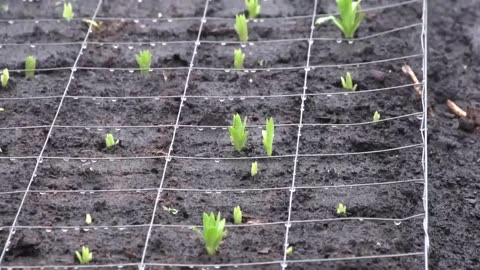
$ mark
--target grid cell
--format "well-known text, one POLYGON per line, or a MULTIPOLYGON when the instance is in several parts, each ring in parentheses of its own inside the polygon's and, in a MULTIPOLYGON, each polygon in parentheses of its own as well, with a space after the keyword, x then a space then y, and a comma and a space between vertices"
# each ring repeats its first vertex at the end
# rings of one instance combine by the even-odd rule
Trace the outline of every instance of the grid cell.
POLYGON ((150 221, 154 205, 157 191, 143 191, 141 192, 101 192, 81 194, 79 193, 29 193, 26 198, 25 202, 19 216, 17 224, 20 226, 81 226, 86 225, 85 220, 85 215, 89 213, 92 217, 92 224, 99 226, 130 225, 144 224, 150 221))
POLYGON ((87 126, 94 125, 118 126, 167 125, 174 125, 180 104, 180 98, 168 98, 156 100, 152 99, 105 99, 97 100, 68 98, 64 102, 57 120, 55 124, 68 126, 83 125, 87 126))

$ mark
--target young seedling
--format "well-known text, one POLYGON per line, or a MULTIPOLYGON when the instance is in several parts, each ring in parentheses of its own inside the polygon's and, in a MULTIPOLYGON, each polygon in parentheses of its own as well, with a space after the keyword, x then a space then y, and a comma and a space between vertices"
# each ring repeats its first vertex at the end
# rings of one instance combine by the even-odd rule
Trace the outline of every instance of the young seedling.
POLYGON ((71 21, 72 20, 74 16, 72 4, 70 3, 64 3, 63 16, 67 21, 71 21))
POLYGON ((235 29, 239 38, 239 40, 243 42, 247 42, 248 40, 248 28, 247 21, 244 14, 239 14, 241 15, 236 15, 235 25, 235 29))
POLYGON ((248 11, 248 15, 249 19, 252 19, 257 17, 260 13, 260 9, 259 0, 245 0, 245 4, 248 11))
POLYGON ((101 27, 102 23, 100 22, 98 22, 98 23, 93 20, 89 19, 82 19, 82 21, 86 23, 86 24, 90 26, 91 24, 92 28, 99 29, 101 27))
POLYGON ((92 219, 91 215, 87 213, 86 215, 85 222, 88 226, 89 225, 92 223, 92 219))
POLYGON ((215 255, 226 233, 225 228, 225 219, 221 219, 221 213, 219 212, 216 218, 213 213, 208 214, 204 212, 203 215, 203 233, 198 229, 194 227, 193 230, 199 234, 204 240, 206 249, 209 255, 215 255))
POLYGON ((7 68, 3 69, 1 76, 0 76, 2 88, 6 88, 8 84, 9 78, 9 72, 7 68))
POLYGON ((379 112, 377 111, 376 110, 373 116, 373 120, 374 122, 378 122, 381 118, 381 116, 379 112))
POLYGON ((136 55, 136 60, 140 68, 140 73, 143 75, 148 75, 151 64, 151 55, 150 51, 146 50, 144 50, 140 52, 140 53, 136 55))
POLYGON ((338 216, 346 215, 347 208, 346 205, 342 204, 344 203, 339 203, 338 207, 337 208, 336 212, 338 216))
POLYGON ((119 140, 115 140, 114 136, 112 135, 114 134, 108 133, 106 136, 105 140, 105 144, 107 148, 110 148, 116 145, 117 143, 118 145, 119 140))
POLYGON ((245 146, 248 135, 248 131, 245 131, 246 127, 247 117, 244 118, 243 123, 241 117, 239 114, 235 114, 233 118, 233 126, 230 126, 229 129, 230 137, 236 151, 241 152, 241 151, 244 147, 245 146))
POLYGON ((234 52, 234 68, 240 69, 238 68, 243 68, 244 64, 244 61, 245 55, 241 49, 235 49, 234 52))
POLYGON ((252 161, 251 168, 251 176, 254 177, 258 172, 258 165, 257 161, 253 162, 252 161))
POLYGON ((357 88, 357 84, 354 85, 353 82, 351 75, 349 72, 347 72, 345 77, 346 78, 342 77, 341 78, 342 87, 347 90, 356 91, 357 88))
POLYGON ((273 118, 269 118, 267 119, 266 120, 266 130, 262 130, 263 142, 263 144, 268 156, 271 156, 272 154, 273 148, 274 128, 274 123, 273 118))
POLYGON ((79 251, 75 251, 75 254, 77 259, 80 263, 81 264, 87 264, 91 261, 93 260, 93 253, 91 252, 90 251, 88 247, 82 246, 82 248, 81 252, 79 251))
POLYGON ((242 224, 242 212, 240 206, 236 206, 234 209, 233 216, 234 214, 234 224, 242 224))
POLYGON ((361 0, 356 1, 352 0, 336 0, 338 8, 340 14, 340 18, 332 16, 327 17, 323 17, 316 20, 316 24, 320 24, 330 20, 332 20, 335 24, 342 32, 345 38, 353 38, 355 33, 360 25, 365 16, 365 13, 360 12, 360 4, 361 0))
POLYGON ((288 246, 286 253, 288 255, 289 255, 293 254, 294 248, 293 250, 293 246, 288 246))
POLYGON ((30 78, 34 77, 35 73, 36 65, 36 58, 33 56, 27 56, 25 60, 25 70, 26 78, 30 78))

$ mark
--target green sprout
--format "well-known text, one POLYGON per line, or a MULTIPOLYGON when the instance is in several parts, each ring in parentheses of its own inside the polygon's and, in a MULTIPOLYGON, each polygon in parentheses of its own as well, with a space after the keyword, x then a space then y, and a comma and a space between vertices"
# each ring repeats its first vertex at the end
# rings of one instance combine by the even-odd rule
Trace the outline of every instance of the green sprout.
POLYGON ((266 120, 266 130, 262 130, 263 142, 263 144, 268 156, 271 156, 272 154, 273 148, 274 128, 274 123, 273 118, 269 118, 267 119, 266 120))
POLYGON ((92 223, 92 219, 91 215, 87 213, 86 215, 85 222, 88 226, 89 225, 92 223))
POLYGON ((140 68, 140 71, 142 75, 148 75, 151 64, 151 55, 150 51, 146 50, 144 50, 135 56, 136 58, 136 60, 140 68))
POLYGON ((204 240, 206 249, 209 255, 215 255, 226 233, 225 228, 225 219, 221 217, 221 213, 219 212, 216 218, 213 213, 208 214, 204 212, 203 215, 203 233, 198 229, 194 227, 193 230, 199 234, 204 240))
POLYGON ((173 215, 174 215, 178 214, 179 210, 177 210, 177 209, 164 206, 161 207, 166 211, 167 211, 173 215))
POLYGON ((293 250, 293 246, 288 246, 287 251, 286 249, 286 254, 289 255, 293 254, 294 248, 293 250))
POLYGON ((242 212, 240 206, 236 206, 234 209, 233 216, 234 214, 234 224, 242 224, 242 212))
POLYGON ((2 87, 5 88, 6 88, 10 77, 9 76, 9 72, 7 68, 5 68, 2 73, 0 77, 2 87))
POLYGON ((229 127, 230 138, 233 143, 234 147, 236 151, 241 152, 241 151, 245 146, 248 135, 248 131, 245 131, 247 119, 247 117, 244 118, 243 123, 241 117, 239 114, 235 114, 233 118, 233 126, 229 127))
POLYGON ((88 25, 93 27, 91 28, 99 29, 101 27, 102 23, 100 22, 98 23, 93 20, 89 19, 83 19, 81 20, 87 24, 88 25))
POLYGON ((243 68, 244 64, 244 61, 245 55, 241 49, 235 49, 234 52, 234 68, 243 68))
POLYGON ((239 40, 243 42, 247 42, 249 38, 248 37, 248 28, 247 21, 244 14, 239 14, 241 15, 236 15, 235 24, 235 29, 239 38, 239 40))
POLYGON ((373 116, 373 120, 374 122, 378 122, 380 120, 381 116, 379 112, 377 111, 376 110, 373 116))
POLYGON ((248 11, 249 20, 250 19, 256 18, 260 13, 260 10, 261 8, 259 4, 259 0, 245 0, 245 4, 248 11))
POLYGON ((114 136, 112 135, 114 134, 108 133, 106 136, 105 141, 106 147, 109 148, 110 148, 116 145, 117 143, 118 145, 119 140, 115 140, 114 136))
POLYGON ((338 28, 342 31, 345 38, 353 38, 355 33, 360 25, 365 16, 365 13, 359 12, 360 8, 360 4, 361 0, 356 1, 352 0, 336 0, 337 4, 340 14, 340 18, 335 17, 333 16, 323 17, 316 20, 316 24, 320 24, 330 20, 332 20, 338 28))
POLYGON ((70 3, 64 3, 63 16, 67 21, 71 21, 74 16, 72 4, 70 3))
POLYGON ((342 204, 344 203, 339 203, 339 204, 336 211, 337 215, 346 215, 347 208, 346 205, 342 204))
POLYGON ((27 56, 25 60, 25 68, 26 78, 30 78, 34 77, 35 73, 36 65, 36 58, 33 56, 27 56))
POLYGON ((341 79, 342 87, 347 90, 356 91, 357 87, 357 84, 353 85, 353 81, 350 73, 348 72, 347 71, 345 79, 344 77, 341 77, 341 79))
POLYGON ((257 161, 253 162, 252 161, 251 168, 251 175, 252 177, 256 175, 258 172, 258 165, 257 161))
POLYGON ((75 254, 77 259, 80 263, 81 264, 87 264, 91 261, 93 260, 93 253, 91 252, 90 251, 88 247, 82 246, 82 248, 81 252, 79 251, 75 251, 75 254))

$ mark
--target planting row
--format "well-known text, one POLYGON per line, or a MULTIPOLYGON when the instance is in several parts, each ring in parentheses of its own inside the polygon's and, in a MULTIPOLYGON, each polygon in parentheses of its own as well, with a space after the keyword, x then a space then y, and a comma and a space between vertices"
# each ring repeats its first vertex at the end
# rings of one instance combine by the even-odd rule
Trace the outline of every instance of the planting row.
MULTIPOLYGON (((16 224, 18 226, 85 226, 85 215, 90 214, 93 220, 92 225, 105 226, 150 224, 158 190, 145 191, 99 192, 82 194, 78 193, 45 193, 37 191, 28 193, 16 224)), ((297 188, 293 196, 291 215, 291 220, 328 219, 343 215, 337 212, 337 207, 340 202, 347 206, 345 216, 353 217, 402 219, 422 212, 422 201, 423 185, 416 183, 399 183, 387 185, 307 189, 297 188)), ((176 179, 170 178, 165 180, 166 190, 162 191, 153 223, 157 224, 190 225, 199 225, 201 220, 201 212, 220 211, 231 224, 234 219, 233 211, 235 206, 240 206, 244 215, 240 223, 259 223, 282 222, 287 220, 290 190, 231 192, 218 192, 172 191, 168 186, 176 179)), ((17 212, 20 201, 23 197, 24 193, 1 194, 3 214, 0 219, 0 226, 10 226, 17 212)), ((237 181, 260 181, 254 178, 237 181)))
MULTIPOLYGON (((180 98, 143 99, 96 99, 86 98, 77 99, 69 97, 64 100, 55 124, 61 126, 134 126, 171 125, 175 124, 180 103, 180 98)), ((418 113, 422 111, 419 99, 412 86, 380 92, 372 92, 359 95, 308 96, 305 101, 303 123, 332 125, 352 124, 372 121, 375 110, 380 112, 382 119, 418 113), (394 102, 386 102, 392 95, 396 97, 394 102)), ((231 124, 232 114, 236 112, 248 117, 248 125, 264 125, 266 116, 274 116, 276 124, 285 125, 295 125, 299 123, 301 101, 300 97, 282 97, 235 99, 231 100, 227 98, 188 98, 184 101, 179 125, 226 126, 231 124)), ((0 106, 3 110, 0 116, 1 128, 50 125, 56 113, 60 98, 24 100, 0 100, 0 106)))
MULTIPOLYGON (((43 156, 87 157, 121 157, 144 156, 163 156, 167 153, 174 127, 109 129, 97 128, 61 128, 54 128, 43 156), (110 132, 119 142, 114 149, 106 148, 105 137, 110 132)), ((422 142, 419 130, 420 121, 415 115, 409 117, 367 125, 351 126, 303 126, 300 141, 299 154, 327 154, 375 151, 407 146, 422 142)), ((234 157, 239 155, 233 152, 232 142, 227 128, 205 128, 179 127, 176 133, 175 143, 173 151, 173 156, 202 157, 234 157)), ((36 156, 44 144, 49 127, 42 128, 35 128, 12 130, 0 130, 2 157, 36 156)), ((296 148, 297 126, 276 126, 273 155, 294 155, 296 148)), ((265 152, 262 142, 262 128, 247 128, 249 135, 244 148, 245 155, 250 157, 264 156, 265 152)))
MULTIPOLYGON (((206 1, 204 0, 185 0, 181 1, 169 0, 165 0, 160 2, 153 0, 142 0, 138 1, 124 0, 103 0, 100 8, 97 17, 150 18, 202 17, 206 1)), ((63 3, 56 1, 40 1, 32 0, 24 1, 6 0, 0 7, 0 20, 31 19, 40 19, 49 18, 63 19, 63 3)), ((267 0, 261 2, 261 12, 260 17, 270 18, 275 17, 300 16, 311 16, 315 1, 313 0, 293 1, 283 0, 279 1, 267 0)), ((220 17, 231 18, 236 14, 244 12, 246 7, 243 1, 239 1, 233 2, 229 0, 210 0, 207 17, 220 17)), ((72 5, 75 18, 91 18, 99 2, 98 0, 68 0, 72 5)), ((372 8, 387 5, 406 3, 411 1, 399 0, 371 0, 363 3, 364 8, 372 8)), ((335 2, 321 0, 317 2, 317 14, 332 13, 336 11, 336 7, 335 2)))
MULTIPOLYGON (((421 220, 416 219, 402 222, 398 227, 392 222, 358 221, 332 222, 307 224, 293 224, 290 230, 291 245, 295 250, 288 256, 288 260, 293 260, 319 258, 317 254, 323 254, 323 258, 339 258, 411 252, 416 252, 422 249, 421 220), (389 234, 389 238, 381 237, 389 234)), ((4 265, 71 265, 74 257, 71 253, 81 245, 90 245, 94 251, 94 264, 108 264, 113 260, 117 264, 140 263, 148 228, 107 229, 99 228, 87 231, 70 229, 48 231, 36 229, 17 229, 14 235, 4 261, 4 265)), ((194 233, 191 228, 172 228, 154 227, 145 259, 145 263, 201 264, 206 262, 213 263, 236 263, 281 261, 283 257, 283 240, 285 232, 285 225, 271 225, 268 226, 230 227, 217 257, 208 258, 202 251, 201 238, 194 233)), ((409 258, 367 261, 370 266, 382 263, 392 266, 410 266, 418 270, 422 264, 417 259, 409 258)), ((238 268, 239 269, 279 269, 279 264, 269 266, 238 268)), ((3 230, 0 234, 2 245, 8 232, 3 230)), ((288 268, 303 269, 302 265, 292 264, 288 268)), ((138 269, 133 267, 125 266, 121 269, 138 269)), ((367 262, 356 262, 356 266, 367 262)))
MULTIPOLYGON (((176 20, 161 19, 145 20, 102 20, 101 18, 96 20, 98 26, 89 36, 88 42, 143 42, 196 41, 201 18, 176 20)), ((30 21, 0 22, 0 40, 4 43, 39 43, 70 42, 82 42, 89 25, 81 21, 62 21, 44 21, 40 22, 30 21)), ((416 23, 421 23, 422 7, 422 1, 414 1, 409 4, 397 7, 368 11, 362 26, 358 31, 358 37, 364 37, 409 26, 416 23), (394 15, 399 19, 387 24, 381 23, 394 15)), ((283 39, 310 38, 312 17, 303 18, 283 18, 250 20, 248 23, 249 41, 283 39)), ((235 22, 233 14, 229 19, 207 19, 202 28, 200 40, 236 41, 238 40, 234 27, 235 22)), ((332 24, 319 24, 313 33, 313 38, 339 38, 340 34, 337 28, 332 24)), ((401 31, 413 31, 409 28, 401 31)), ((327 3, 334 4, 334 0, 327 3)))
MULTIPOLYGON (((422 53, 420 38, 421 29, 418 27, 411 29, 383 36, 379 36, 364 40, 356 41, 351 44, 344 42, 339 44, 335 41, 316 41, 312 44, 310 62, 310 66, 358 63, 408 56, 422 53)), ((197 54, 194 65, 197 67, 222 68, 228 69, 233 67, 234 57, 234 50, 241 49, 245 55, 245 68, 256 68, 301 67, 306 65, 308 46, 308 41, 284 41, 273 43, 248 43, 250 45, 201 43, 197 49, 197 54)), ((149 50, 152 56, 151 68, 188 67, 194 47, 194 42, 189 43, 171 43, 138 45, 122 44, 105 45, 97 44, 90 44, 83 50, 83 54, 78 63, 78 67, 131 68, 138 68, 135 55, 144 50, 149 50)), ((36 68, 72 67, 80 49, 80 43, 70 45, 44 45, 13 47, 8 46, 0 49, 1 64, 10 69, 25 69, 25 57, 32 56, 36 58, 36 68)))
MULTIPOLYGON (((31 190, 105 190, 128 189, 155 189, 159 186, 164 166, 164 159, 111 160, 102 160, 50 159, 46 158, 39 164, 35 179, 31 186, 31 190)), ((298 157, 295 183, 297 187, 348 185, 357 184, 378 183, 421 178, 421 148, 413 148, 381 153, 364 155, 324 157, 298 157)), ((257 159, 258 168, 256 176, 252 177, 250 171, 251 162, 256 159, 238 160, 206 160, 172 159, 166 172, 164 188, 189 189, 235 189, 278 188, 291 186, 294 158, 290 157, 257 159)), ((20 159, 14 160, 0 159, 0 169, 4 174, 0 183, 0 192, 6 192, 24 190, 27 186, 36 163, 36 159, 20 159)))
MULTIPOLYGON (((227 70, 204 70, 194 68, 191 73, 187 95, 218 96, 243 96, 254 95, 303 94, 305 72, 303 68, 287 70, 249 70, 245 71, 227 70)), ((133 72, 117 70, 79 70, 74 73, 74 78, 69 86, 68 95, 77 96, 119 97, 126 96, 179 96, 183 94, 188 69, 170 70, 154 70, 147 76, 140 76, 138 71, 133 72)), ((399 86, 414 83, 411 79, 403 74, 401 69, 403 64, 408 64, 414 71, 421 71, 421 57, 400 60, 356 66, 348 66, 340 68, 312 68, 308 73, 307 87, 306 94, 310 94, 330 92, 346 92, 341 86, 341 77, 349 72, 357 86, 357 91, 399 86)), ((37 72, 34 78, 25 78, 25 73, 10 72, 10 78, 6 89, 0 90, 0 98, 21 97, 33 97, 62 95, 72 71, 68 70, 37 72)), ((422 72, 417 72, 418 79, 422 80, 422 72)), ((405 91, 398 91, 395 95, 404 95, 405 91)), ((351 99, 361 98, 359 94, 351 99)), ((233 50, 231 62, 233 66, 233 50)), ((369 98, 375 98, 373 93, 369 98)))

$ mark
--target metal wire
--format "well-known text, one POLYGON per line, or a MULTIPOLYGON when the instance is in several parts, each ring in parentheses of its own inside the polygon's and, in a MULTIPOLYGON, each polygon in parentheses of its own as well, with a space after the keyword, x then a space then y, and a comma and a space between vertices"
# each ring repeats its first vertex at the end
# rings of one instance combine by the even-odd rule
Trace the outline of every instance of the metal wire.
MULTIPOLYGON (((187 267, 192 268, 196 267, 204 269, 209 268, 238 267, 258 266, 280 264, 284 261, 276 261, 255 262, 220 264, 173 264, 149 262, 143 264, 141 263, 96 264, 82 265, 43 265, 39 267, 42 269, 87 269, 122 268, 126 266, 136 266, 140 267, 149 266, 182 267, 187 267)), ((424 252, 413 252, 409 253, 385 254, 364 256, 344 257, 324 258, 320 258, 296 260, 287 260, 286 262, 289 264, 314 263, 329 262, 337 262, 348 261, 363 260, 378 259, 395 258, 419 256, 423 256, 424 252)), ((6 268, 17 269, 32 269, 39 268, 38 264, 34 266, 20 265, 10 265, 6 268)))
MULTIPOLYGON (((408 87, 423 86, 423 82, 418 83, 413 83, 387 87, 347 92, 328 92, 310 93, 306 93, 305 96, 324 96, 349 95, 364 94, 377 92, 381 92, 406 88, 408 87)), ((233 99, 259 99, 272 98, 295 97, 302 97, 303 93, 293 94, 285 94, 261 95, 186 95, 185 98, 201 98, 206 99, 215 98, 232 100, 233 99)), ((182 95, 160 96, 87 96, 89 95, 75 96, 67 95, 65 98, 78 100, 76 99, 106 100, 105 99, 118 100, 145 99, 154 100, 161 99, 175 99, 182 98, 182 95)), ((48 99, 52 99, 61 98, 61 96, 47 96, 41 97, 10 97, 0 98, 0 101, 5 100, 25 100, 48 99)), ((302 91, 302 88, 297 90, 302 91)))
MULTIPOLYGON (((423 142, 418 144, 413 144, 392 148, 383 149, 370 151, 354 152, 330 153, 306 153, 296 155, 299 157, 317 157, 340 156, 348 156, 372 154, 390 152, 406 149, 413 148, 418 148, 423 147, 423 142)), ((222 160, 253 160, 264 159, 287 158, 295 157, 295 154, 286 154, 282 155, 262 156, 240 157, 203 157, 181 156, 170 155, 170 158, 175 159, 204 160, 214 160, 215 162, 219 162, 222 160)), ((162 159, 168 157, 164 155, 159 155, 157 156, 141 156, 119 157, 78 157, 56 156, 43 156, 42 159, 60 159, 65 161, 72 160, 107 160, 111 161, 120 160, 152 159, 162 159)), ((33 156, 25 156, 21 157, 13 156, 0 156, 0 159, 8 159, 12 160, 19 159, 33 159, 39 157, 33 156)))
MULTIPOLYGON (((162 191, 185 192, 215 193, 229 192, 236 193, 254 192, 273 191, 291 190, 292 187, 286 186, 284 187, 254 188, 233 188, 213 189, 175 188, 168 188, 170 187, 161 188, 162 191)), ((49 194, 66 193, 92 194, 99 193, 110 193, 108 192, 117 193, 127 193, 129 192, 136 193, 156 191, 158 192, 159 188, 138 188, 136 189, 130 188, 128 189, 103 189, 81 190, 83 189, 75 190, 55 190, 49 189, 41 190, 28 190, 29 193, 49 194)), ((423 183, 423 178, 421 179, 411 179, 394 181, 384 182, 378 182, 358 184, 323 185, 317 186, 296 186, 295 190, 310 189, 326 189, 333 188, 331 189, 345 188, 364 187, 375 186, 392 185, 410 183, 423 183)), ((0 195, 23 193, 28 191, 26 190, 16 190, 14 191, 8 191, 0 192, 0 195)))
POLYGON ((298 160, 298 156, 300 147, 300 141, 301 131, 303 124, 303 118, 305 106, 305 102, 306 98, 305 96, 307 88, 308 73, 310 70, 310 62, 311 50, 313 42, 313 34, 315 27, 315 18, 317 6, 317 0, 314 0, 313 14, 312 16, 311 27, 308 45, 306 64, 304 79, 303 94, 300 109, 300 115, 299 119, 297 139, 295 152, 294 159, 294 163, 292 177, 290 193, 288 204, 288 208, 287 221, 285 228, 285 233, 284 252, 283 261, 281 264, 282 269, 285 269, 287 266, 287 259, 289 243, 289 231, 291 224, 291 219, 293 199, 295 188, 296 173, 298 160))
MULTIPOLYGON (((339 68, 355 66, 369 65, 373 64, 391 62, 396 61, 423 57, 423 54, 412 54, 412 55, 383 59, 371 61, 351 63, 339 64, 315 65, 310 66, 311 69, 322 68, 339 68)), ((232 71, 248 72, 261 71, 286 70, 298 70, 305 69, 305 66, 292 66, 288 67, 279 67, 257 68, 245 68, 237 69, 233 68, 199 67, 193 67, 192 70, 209 70, 229 72, 232 71)), ((114 72, 115 71, 127 71, 129 72, 140 71, 140 68, 134 67, 136 68, 115 67, 117 68, 101 67, 76 67, 76 69, 81 70, 102 70, 114 72)), ((156 68, 150 68, 149 71, 170 70, 189 70, 189 67, 160 67, 156 68)), ((57 67, 53 68, 48 68, 36 69, 36 71, 49 71, 68 70, 73 68, 71 67, 57 67)), ((9 69, 10 72, 24 72, 26 69, 9 69)))
MULTIPOLYGON (((354 42, 362 41, 382 36, 417 27, 422 26, 422 22, 418 23, 415 23, 368 35, 362 37, 346 39, 342 38, 320 37, 312 38, 312 40, 317 41, 354 42)), ((172 41, 151 41, 147 42, 141 41, 120 41, 116 42, 98 41, 91 41, 86 43, 87 45, 98 45, 102 46, 107 45, 118 46, 149 45, 153 47, 159 44, 163 45, 172 44, 194 44, 196 41, 186 40, 176 40, 172 41)), ((309 41, 309 38, 294 38, 290 39, 277 39, 255 40, 250 40, 249 42, 245 42, 232 40, 200 40, 200 44, 219 44, 224 46, 231 44, 246 44, 253 46, 256 44, 262 44, 277 43, 290 42, 309 41)), ((30 47, 43 46, 57 46, 80 45, 83 43, 79 41, 80 42, 54 42, 50 43, 46 42, 20 43, 6 43, 0 44, 0 46, 6 47, 11 46, 26 46, 30 47)))
POLYGON ((148 249, 151 233, 155 219, 159 198, 160 200, 161 193, 165 178, 169 162, 171 159, 170 157, 172 152, 176 134, 182 111, 183 105, 187 91, 191 74, 193 69, 194 63, 195 58, 197 54, 197 50, 203 27, 204 23, 206 22, 205 18, 207 13, 209 2, 210 0, 205 0, 205 3, 203 15, 199 28, 198 32, 197 37, 190 62, 188 72, 186 77, 184 89, 183 94, 181 99, 176 121, 170 145, 165 162, 164 167, 157 194, 151 218, 151 222, 148 230, 144 248, 141 260, 140 270, 143 270, 145 267, 145 259, 148 249))
MULTIPOLYGON (((47 230, 47 232, 53 232, 53 230, 69 230, 83 231, 106 230, 115 230, 123 231, 127 229, 148 228, 152 225, 148 223, 149 224, 134 224, 112 225, 66 225, 49 226, 35 225, 18 225, 14 227, 17 229, 24 229, 47 230)), ((363 222, 367 221, 376 222, 403 222, 425 217, 423 213, 421 213, 401 218, 389 218, 367 217, 354 217, 332 218, 317 219, 295 220, 290 221, 291 224, 311 224, 333 222, 346 222, 359 221, 363 222)), ((261 227, 271 226, 286 225, 287 221, 275 221, 273 222, 256 222, 237 224, 233 224, 229 223, 225 224, 225 227, 230 228, 238 228, 261 227)), ((156 228, 190 229, 194 227, 202 227, 202 224, 153 224, 152 226, 156 228)))
POLYGON ((423 78, 424 82, 422 94, 422 103, 423 111, 422 124, 423 146, 422 159, 424 183, 423 200, 424 214, 423 230, 424 228, 424 262, 425 270, 428 270, 429 264, 429 246, 430 244, 428 228, 428 158, 428 86, 427 82, 428 78, 428 12, 428 0, 423 0, 422 31, 421 37, 423 54, 422 64, 423 66, 423 78))
MULTIPOLYGON (((97 17, 97 21, 134 21, 132 22, 149 21, 155 22, 162 21, 172 22, 175 21, 196 20, 200 20, 204 17, 189 16, 191 17, 153 17, 149 18, 131 17, 132 18, 124 17, 97 17)), ((364 12, 375 11, 403 6, 413 4, 423 0, 409 0, 401 2, 374 7, 366 8, 361 9, 364 12)), ((63 18, 35 18, 31 19, 0 19, 0 22, 7 22, 12 24, 19 22, 33 22, 37 23, 44 22, 59 22, 63 20, 63 18)), ((254 21, 281 20, 296 19, 300 19, 311 18, 311 15, 301 15, 299 16, 268 17, 252 20, 254 21)), ((205 17, 206 20, 222 20, 231 21, 235 19, 232 17, 205 17)), ((335 16, 340 15, 339 12, 334 12, 332 13, 316 14, 315 17, 320 17, 335 16)), ((77 21, 90 20, 91 18, 74 17, 71 21, 77 21)))
MULTIPOLYGON (((20 203, 17 212, 15 216, 7 238, 2 252, 0 256, 0 265, 2 265, 3 260, 8 249, 11 239, 13 235, 15 226, 27 196, 29 190, 31 186, 38 167, 43 154, 45 150, 56 120, 60 112, 63 102, 64 98, 67 93, 75 71, 75 68, 82 54, 84 46, 80 46, 80 49, 74 64, 62 97, 59 104, 54 118, 52 122, 42 148, 38 156, 37 161, 28 184, 26 190, 20 203)), ((94 20, 101 6, 102 0, 99 0, 95 11, 91 19, 94 20)), ((84 39, 84 43, 86 42, 92 30, 92 25, 90 24, 87 32, 84 39)))
MULTIPOLYGON (((302 126, 308 126, 313 127, 320 126, 343 127, 358 126, 375 124, 392 121, 400 119, 407 118, 414 116, 423 116, 423 112, 414 112, 416 113, 411 113, 392 117, 388 117, 380 119, 376 121, 368 121, 352 123, 303 123, 302 126)), ((113 125, 109 126, 87 125, 55 125, 54 128, 68 128, 97 129, 101 130, 106 129, 113 129, 147 128, 145 129, 154 128, 172 128, 176 126, 173 124, 161 124, 159 125, 113 125)), ((200 125, 188 125, 180 124, 177 126, 182 128, 213 129, 226 129, 230 126, 222 126, 200 125)), ((48 128, 50 126, 45 125, 41 126, 33 126, 11 127, 0 127, 0 130, 34 129, 48 128)), ((298 127, 300 124, 286 123, 280 123, 275 125, 277 127, 298 127)), ((249 125, 245 128, 263 128, 265 125, 249 125)))

